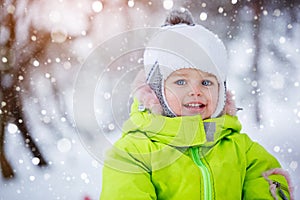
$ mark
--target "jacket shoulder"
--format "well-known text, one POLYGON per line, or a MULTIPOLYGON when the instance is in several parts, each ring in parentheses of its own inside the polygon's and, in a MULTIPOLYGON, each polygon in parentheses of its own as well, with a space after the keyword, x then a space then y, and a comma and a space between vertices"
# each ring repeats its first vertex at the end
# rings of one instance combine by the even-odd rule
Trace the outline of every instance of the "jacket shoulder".
POLYGON ((134 173, 138 173, 147 171, 151 171, 151 151, 153 151, 153 143, 146 135, 141 132, 134 132, 136 133, 128 134, 124 135, 123 137, 116 141, 116 143, 106 152, 104 164, 108 167, 113 168, 117 170, 124 170, 129 171, 134 173))
POLYGON ((246 133, 234 132, 234 133, 228 136, 227 138, 233 140, 235 144, 243 148, 245 152, 248 152, 255 143, 246 133))
POLYGON ((150 151, 149 146, 151 146, 153 142, 147 135, 142 132, 138 131, 135 131, 137 132, 127 134, 118 140, 116 142, 114 145, 116 148, 121 149, 127 152, 136 153, 144 153, 150 151))

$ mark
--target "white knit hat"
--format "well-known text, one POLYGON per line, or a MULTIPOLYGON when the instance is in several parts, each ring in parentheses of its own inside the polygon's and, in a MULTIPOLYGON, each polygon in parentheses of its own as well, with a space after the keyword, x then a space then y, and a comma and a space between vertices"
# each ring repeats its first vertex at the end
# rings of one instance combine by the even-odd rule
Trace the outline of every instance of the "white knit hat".
POLYGON ((185 68, 194 68, 215 75, 219 84, 219 96, 217 108, 211 117, 216 117, 220 115, 225 105, 226 97, 226 78, 228 63, 227 52, 223 43, 215 34, 200 25, 175 24, 177 25, 171 25, 163 26, 150 40, 144 52, 144 65, 148 83, 153 90, 161 90, 156 92, 157 96, 159 92, 162 95, 161 104, 166 104, 165 107, 171 111, 171 116, 176 116, 170 108, 165 98, 164 89, 164 80, 166 80, 171 73, 177 70, 185 68), (159 73, 161 77, 161 87, 157 88, 158 81, 157 77, 152 76, 159 73), (157 82, 154 84, 156 88, 153 88, 153 80, 157 82))

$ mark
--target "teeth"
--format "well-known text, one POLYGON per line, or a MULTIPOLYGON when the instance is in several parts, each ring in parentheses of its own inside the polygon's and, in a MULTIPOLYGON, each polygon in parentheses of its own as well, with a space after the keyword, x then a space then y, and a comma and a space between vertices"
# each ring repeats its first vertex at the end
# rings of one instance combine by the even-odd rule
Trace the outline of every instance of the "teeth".
POLYGON ((203 105, 201 104, 187 104, 187 106, 192 107, 201 107, 203 105))

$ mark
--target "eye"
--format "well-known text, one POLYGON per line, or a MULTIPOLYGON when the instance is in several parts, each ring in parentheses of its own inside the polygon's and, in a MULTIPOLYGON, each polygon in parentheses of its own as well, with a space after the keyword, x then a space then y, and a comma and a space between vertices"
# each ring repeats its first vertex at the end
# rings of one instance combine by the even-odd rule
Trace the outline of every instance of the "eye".
POLYGON ((186 81, 181 79, 174 82, 178 85, 185 85, 186 83, 186 81))
POLYGON ((211 86, 212 85, 212 81, 208 80, 203 80, 202 83, 203 86, 211 86))

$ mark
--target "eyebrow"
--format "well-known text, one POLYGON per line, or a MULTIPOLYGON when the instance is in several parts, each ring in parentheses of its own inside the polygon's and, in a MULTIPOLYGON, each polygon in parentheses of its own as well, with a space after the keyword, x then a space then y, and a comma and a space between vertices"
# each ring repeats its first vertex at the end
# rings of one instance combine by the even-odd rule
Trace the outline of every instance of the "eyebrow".
POLYGON ((216 79, 218 78, 214 75, 209 73, 206 73, 208 74, 203 77, 217 78, 216 79))

